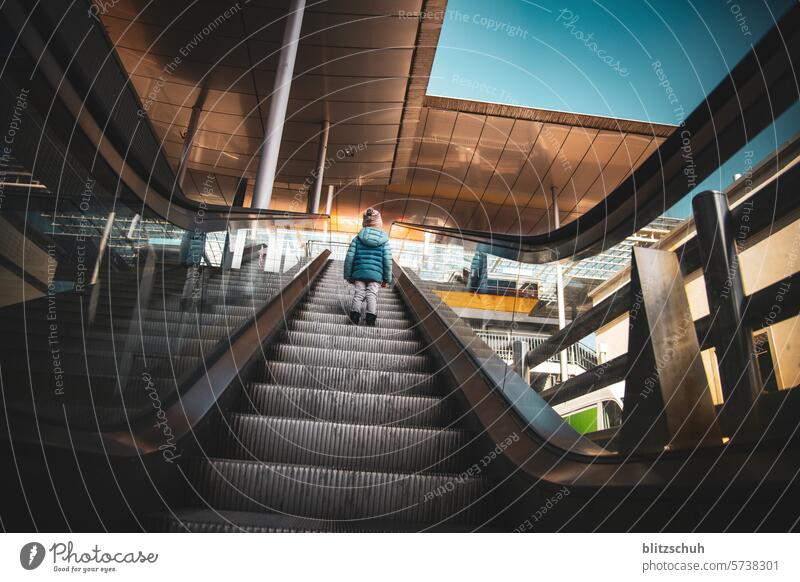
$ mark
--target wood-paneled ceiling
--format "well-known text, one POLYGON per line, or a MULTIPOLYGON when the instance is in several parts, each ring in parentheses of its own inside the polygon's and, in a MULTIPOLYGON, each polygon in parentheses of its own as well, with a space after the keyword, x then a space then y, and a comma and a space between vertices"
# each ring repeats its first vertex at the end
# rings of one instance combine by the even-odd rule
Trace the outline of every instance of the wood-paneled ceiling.
MULTIPOLYGON (((335 229, 353 232, 365 207, 376 206, 385 214, 384 222, 398 220, 527 234, 546 231, 553 226, 548 214, 550 186, 558 188, 562 223, 574 219, 600 201, 653 151, 674 128, 661 125, 430 96, 425 95, 442 19, 407 17, 413 13, 438 14, 445 9, 446 0, 330 0, 307 3, 273 196, 273 208, 303 210, 297 202, 314 169, 322 119, 331 121, 326 182, 336 186, 332 215, 335 229)), ((288 4, 285 0, 230 3, 223 0, 184 2, 118 0, 101 18, 173 166, 177 168, 193 105, 202 109, 183 191, 195 199, 205 189, 206 201, 231 204, 239 177, 248 178, 248 196, 252 191, 288 4)))

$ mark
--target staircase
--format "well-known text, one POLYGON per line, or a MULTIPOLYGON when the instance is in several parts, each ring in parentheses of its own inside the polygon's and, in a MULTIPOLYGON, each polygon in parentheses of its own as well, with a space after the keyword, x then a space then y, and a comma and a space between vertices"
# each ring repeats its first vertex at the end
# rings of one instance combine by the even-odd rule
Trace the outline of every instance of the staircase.
POLYGON ((266 348, 266 358, 255 377, 247 385, 239 406, 223 417, 211 457, 193 457, 188 470, 187 499, 195 498, 191 506, 154 517, 154 530, 206 532, 371 531, 471 530, 479 528, 493 513, 484 497, 491 485, 486 477, 468 469, 477 459, 472 434, 459 425, 453 403, 397 291, 386 289, 380 291, 377 327, 353 326, 347 318, 352 290, 342 279, 342 262, 331 262, 291 318, 279 340, 266 348))

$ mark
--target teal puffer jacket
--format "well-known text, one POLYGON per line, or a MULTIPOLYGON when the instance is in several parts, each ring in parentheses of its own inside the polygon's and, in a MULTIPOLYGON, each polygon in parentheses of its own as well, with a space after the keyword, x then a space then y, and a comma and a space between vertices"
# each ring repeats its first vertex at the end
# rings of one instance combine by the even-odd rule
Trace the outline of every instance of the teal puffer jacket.
POLYGON ((388 237, 382 230, 370 227, 362 229, 352 241, 347 252, 344 265, 344 278, 350 280, 373 281, 391 283, 392 279, 392 252, 388 241, 388 237))

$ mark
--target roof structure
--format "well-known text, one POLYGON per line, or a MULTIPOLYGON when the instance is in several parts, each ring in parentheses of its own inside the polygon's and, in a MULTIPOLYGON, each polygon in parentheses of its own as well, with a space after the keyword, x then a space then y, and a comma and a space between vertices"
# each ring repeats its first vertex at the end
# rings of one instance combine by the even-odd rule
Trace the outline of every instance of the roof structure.
MULTIPOLYGON (((470 228, 490 228, 503 233, 534 234, 552 229, 551 188, 557 189, 562 224, 575 219, 601 201, 675 130, 673 126, 425 95, 443 18, 446 0, 394 0, 377 3, 350 0, 310 3, 305 10, 271 208, 287 210, 303 205, 313 178, 322 121, 331 123, 325 183, 335 185, 332 229, 347 232, 358 229, 362 210, 371 205, 383 211, 385 223, 393 220, 470 228)), ((190 198, 231 205, 238 189, 244 193, 244 206, 250 203, 263 139, 288 2, 251 2, 246 5, 204 0, 191 4, 120 0, 110 5, 101 18, 172 166, 177 170, 193 109, 199 111, 198 128, 189 157, 185 192, 190 198)), ((393 236, 419 236, 410 232, 393 232, 393 236)))

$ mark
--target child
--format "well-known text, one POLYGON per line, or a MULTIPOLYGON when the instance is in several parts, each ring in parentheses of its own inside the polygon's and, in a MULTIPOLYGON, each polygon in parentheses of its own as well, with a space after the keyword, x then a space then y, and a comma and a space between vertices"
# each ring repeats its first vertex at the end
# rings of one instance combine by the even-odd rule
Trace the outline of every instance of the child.
POLYGON ((373 327, 376 322, 378 288, 387 286, 392 280, 392 254, 387 235, 382 230, 382 219, 380 213, 371 207, 363 214, 362 229, 351 242, 346 255, 344 266, 344 278, 351 284, 356 286, 349 314, 351 322, 357 326, 360 320, 362 304, 366 297, 366 324, 373 327))

